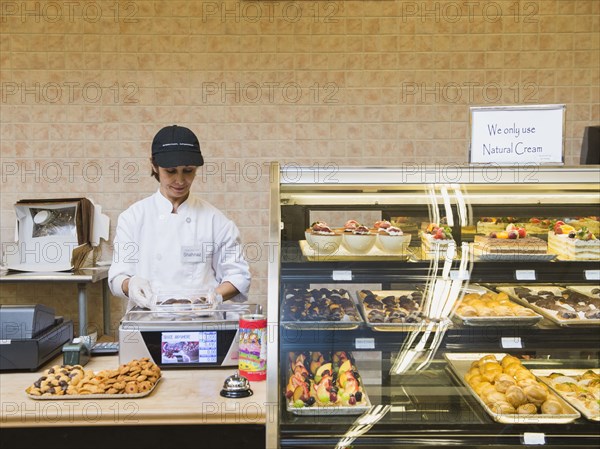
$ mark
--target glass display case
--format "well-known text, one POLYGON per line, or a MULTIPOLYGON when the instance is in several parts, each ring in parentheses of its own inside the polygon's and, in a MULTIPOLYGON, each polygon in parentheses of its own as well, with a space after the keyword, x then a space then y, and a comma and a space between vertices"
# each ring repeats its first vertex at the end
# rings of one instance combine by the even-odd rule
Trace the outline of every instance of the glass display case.
POLYGON ((269 260, 268 321, 273 333, 268 346, 268 403, 277 405, 267 422, 267 447, 313 448, 476 447, 508 447, 543 444, 548 447, 597 447, 599 436, 600 312, 599 167, 520 167, 406 166, 391 168, 343 168, 332 165, 305 167, 272 165, 269 242, 278 242, 278 249, 269 260))

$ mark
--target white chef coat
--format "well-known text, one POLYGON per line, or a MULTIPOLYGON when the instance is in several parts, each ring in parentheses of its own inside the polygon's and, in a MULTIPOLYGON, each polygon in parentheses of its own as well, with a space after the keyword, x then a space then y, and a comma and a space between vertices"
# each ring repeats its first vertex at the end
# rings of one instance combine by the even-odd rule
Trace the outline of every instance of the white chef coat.
POLYGON ((108 273, 108 281, 113 295, 127 299, 122 290, 122 283, 126 278, 137 275, 150 281, 154 293, 175 293, 184 291, 207 292, 228 280, 241 292, 236 299, 247 299, 250 282, 249 266, 244 258, 239 232, 235 224, 213 205, 191 194, 178 208, 176 213, 171 213, 173 207, 170 201, 158 191, 153 195, 133 204, 119 216, 114 243, 113 262, 108 273))

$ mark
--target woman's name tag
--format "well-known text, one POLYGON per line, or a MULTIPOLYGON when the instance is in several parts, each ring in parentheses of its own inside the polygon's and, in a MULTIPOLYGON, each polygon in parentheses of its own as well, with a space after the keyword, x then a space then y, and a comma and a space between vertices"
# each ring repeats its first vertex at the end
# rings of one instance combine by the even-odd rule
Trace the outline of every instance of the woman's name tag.
POLYGON ((201 246, 182 246, 181 249, 181 259, 182 263, 197 263, 204 262, 203 252, 201 246))

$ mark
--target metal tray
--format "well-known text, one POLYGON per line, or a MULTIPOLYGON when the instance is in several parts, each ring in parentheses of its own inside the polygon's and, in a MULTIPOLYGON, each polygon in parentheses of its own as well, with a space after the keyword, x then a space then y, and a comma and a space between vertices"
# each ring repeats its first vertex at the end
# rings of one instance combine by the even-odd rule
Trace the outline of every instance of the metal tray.
MULTIPOLYGON (((537 313, 532 316, 504 316, 482 317, 478 316, 468 317, 463 316, 455 312, 452 317, 454 321, 456 321, 466 326, 471 326, 475 327, 482 326, 533 326, 543 319, 543 316, 537 313)), ((483 294, 489 292, 493 292, 485 287, 481 286, 476 286, 465 291, 467 293, 474 293, 483 294)), ((458 303, 456 307, 457 308, 460 303, 458 303)), ((531 309, 529 306, 525 308, 531 309)), ((522 304, 518 304, 524 307, 522 304)))
POLYGON ((536 254, 514 253, 505 253, 493 254, 487 253, 476 244, 472 244, 472 252, 475 257, 475 260, 496 262, 497 261, 520 262, 548 262, 554 260, 557 256, 554 254, 536 254))
MULTIPOLYGON (((356 312, 357 320, 349 321, 328 321, 324 320, 310 321, 298 321, 300 320, 289 321, 281 320, 280 323, 285 329, 296 330, 352 330, 356 329, 364 322, 361 315, 356 307, 356 302, 349 293, 348 297, 352 302, 356 312)), ((283 312, 283 308, 286 300, 282 300, 282 314, 283 312)))
POLYGON ((566 288, 573 291, 593 298, 596 297, 592 292, 592 290, 599 288, 600 288, 600 286, 596 285, 597 286, 591 285, 586 285, 572 286, 568 285, 570 286, 566 286, 566 288))
POLYGON ((499 362, 507 353, 445 353, 444 356, 448 363, 450 369, 465 387, 481 405, 494 421, 505 424, 564 424, 572 422, 580 417, 580 413, 560 397, 558 398, 563 408, 568 413, 557 415, 540 414, 532 415, 495 413, 492 409, 490 409, 468 383, 464 380, 464 376, 470 368, 472 362, 478 360, 486 355, 494 355, 499 362))
POLYGON ((153 385, 151 389, 143 393, 127 394, 100 394, 78 395, 53 395, 37 396, 26 393, 27 397, 34 400, 50 400, 54 401, 73 400, 100 399, 133 399, 146 397, 152 393, 162 378, 161 376, 153 385))
POLYGON ((360 260, 373 260, 371 259, 382 260, 407 261, 416 259, 411 249, 409 248, 400 253, 390 252, 385 252, 375 245, 369 252, 362 254, 350 252, 342 246, 332 253, 328 254, 324 254, 314 250, 308 243, 306 240, 300 240, 299 245, 303 255, 310 261, 337 261, 360 260))
MULTIPOLYGON (((331 405, 316 405, 300 408, 294 407, 292 402, 284 398, 286 401, 286 410, 290 413, 300 416, 337 416, 360 415, 371 409, 372 405, 370 400, 366 392, 365 386, 361 379, 360 384, 364 390, 362 390, 364 403, 358 404, 353 406, 331 405)), ((289 381, 289 375, 291 374, 288 370, 288 377, 285 386, 289 381)))
MULTIPOLYGON (((564 319, 557 316, 554 311, 539 307, 520 298, 514 293, 515 286, 497 286, 495 290, 503 291, 507 293, 514 301, 531 309, 557 324, 561 326, 597 325, 600 324, 600 319, 564 319)), ((535 291, 544 290, 556 292, 555 295, 565 290, 564 288, 553 285, 537 285, 521 284, 516 287, 526 287, 535 291)))
MULTIPOLYGON (((429 321, 426 319, 420 322, 412 323, 371 323, 368 319, 368 312, 373 310, 364 305, 363 300, 359 291, 356 291, 358 306, 366 325, 376 331, 389 332, 393 332, 412 331, 417 330, 422 327, 424 329, 429 321)), ((414 290, 371 290, 376 296, 400 296, 412 293, 414 290)))
MULTIPOLYGON (((561 391, 555 389, 553 379, 546 377, 553 373, 559 372, 568 376, 578 376, 589 370, 587 369, 565 369, 558 368, 554 369, 531 369, 532 373, 553 390, 558 395, 575 408, 585 417, 589 420, 594 421, 600 421, 600 412, 595 413, 587 408, 586 408, 584 403, 578 399, 575 393, 569 393, 561 391)), ((600 374, 600 369, 594 369, 590 370, 600 374)), ((600 399, 596 395, 596 400, 600 399)))

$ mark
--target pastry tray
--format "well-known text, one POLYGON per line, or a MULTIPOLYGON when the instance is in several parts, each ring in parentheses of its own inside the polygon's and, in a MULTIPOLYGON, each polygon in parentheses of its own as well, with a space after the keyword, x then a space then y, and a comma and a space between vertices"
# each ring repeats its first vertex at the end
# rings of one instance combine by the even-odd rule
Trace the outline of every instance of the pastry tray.
MULTIPOLYGON (((282 319, 280 323, 284 328, 292 330, 352 330, 356 329, 364 322, 356 307, 356 303, 352 297, 348 294, 348 298, 353 302, 354 309, 356 312, 357 320, 345 321, 333 321, 321 320, 305 321, 295 320, 287 321, 282 319)), ((283 301, 282 310, 285 305, 285 298, 283 301)))
POLYGON ((465 374, 468 372, 473 362, 487 355, 494 355, 499 362, 506 354, 504 353, 445 353, 444 356, 450 369, 459 380, 477 401, 491 417, 494 421, 505 424, 564 424, 569 423, 577 419, 581 416, 579 412, 573 408, 570 404, 560 397, 558 398, 563 408, 568 413, 555 415, 543 414, 528 415, 522 414, 507 414, 497 413, 490 409, 468 383, 464 379, 465 374))
MULTIPOLYGON (((586 407, 584 403, 579 400, 574 393, 563 392, 555 389, 553 380, 547 377, 553 373, 559 372, 567 376, 578 376, 589 370, 587 369, 565 369, 557 368, 555 369, 531 369, 532 373, 548 386, 551 387, 554 392, 580 412, 584 416, 589 420, 594 421, 600 421, 600 413, 594 413, 586 407)), ((595 373, 600 373, 600 369, 592 369, 595 373)))
POLYGON ((593 298, 596 297, 592 292, 592 290, 600 288, 598 285, 577 285, 573 286, 569 285, 565 287, 572 291, 588 296, 593 298))
MULTIPOLYGON (((596 325, 600 324, 600 319, 564 319, 559 317, 551 310, 540 307, 530 303, 527 301, 518 297, 514 292, 515 286, 497 286, 495 290, 506 292, 514 301, 531 309, 561 326, 584 325, 596 325)), ((553 285, 519 285, 516 287, 526 287, 536 291, 544 290, 553 292, 559 294, 566 289, 553 285)))
MULTIPOLYGON (((368 320, 368 312, 373 310, 364 305, 363 300, 359 291, 357 291, 357 297, 360 311, 363 316, 366 325, 376 331, 389 332, 414 331, 422 327, 424 331, 429 320, 425 319, 423 321, 412 323, 373 323, 368 320)), ((401 296, 410 294, 416 290, 370 290, 377 296, 401 296)))
POLYGON ((402 252, 386 252, 374 245, 368 253, 354 253, 349 251, 341 245, 334 253, 326 254, 316 251, 310 246, 306 240, 300 240, 299 243, 302 254, 310 261, 336 261, 359 260, 371 259, 382 260, 407 261, 414 260, 414 255, 411 248, 407 248, 402 252))
POLYGON ((145 392, 132 394, 100 394, 78 395, 51 395, 39 396, 31 395, 26 393, 27 397, 34 400, 51 400, 55 401, 72 400, 102 399, 134 399, 146 397, 152 393, 162 378, 160 376, 149 390, 145 392))
POLYGON ((554 260, 557 256, 554 254, 536 254, 514 253, 505 253, 491 254, 484 251, 477 245, 473 243, 472 246, 472 252, 476 260, 484 262, 490 261, 491 262, 501 261, 514 262, 548 262, 554 260))
MULTIPOLYGON (((300 408, 294 407, 292 402, 289 400, 284 398, 286 401, 286 408, 289 413, 300 416, 337 416, 360 415, 370 410, 372 406, 371 402, 366 392, 365 387, 361 380, 363 399, 362 403, 353 406, 333 405, 314 405, 300 408)), ((286 383, 289 382, 289 376, 286 383)))
MULTIPOLYGON (((536 312, 534 316, 501 316, 483 317, 479 316, 465 317, 455 312, 452 317, 454 321, 458 322, 466 326, 480 327, 489 326, 533 326, 543 319, 543 316, 536 312)), ((478 286, 467 290, 466 293, 475 293, 482 294, 492 291, 482 286, 478 286)), ((518 304, 531 310, 531 308, 518 304)), ((457 308, 460 303, 459 301, 456 307, 457 308)))

